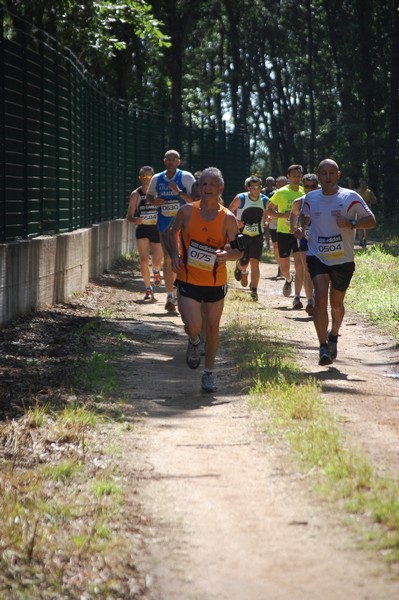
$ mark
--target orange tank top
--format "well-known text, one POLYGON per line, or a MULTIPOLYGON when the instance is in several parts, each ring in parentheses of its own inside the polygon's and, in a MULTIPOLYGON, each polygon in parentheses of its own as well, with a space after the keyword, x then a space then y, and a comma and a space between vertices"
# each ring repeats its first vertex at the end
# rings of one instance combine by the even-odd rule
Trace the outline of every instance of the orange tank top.
POLYGON ((192 209, 190 219, 186 228, 181 234, 180 240, 181 252, 183 259, 183 265, 177 274, 177 279, 196 285, 205 286, 221 286, 227 284, 227 272, 226 265, 217 265, 215 250, 224 248, 226 241, 223 236, 223 225, 227 213, 227 209, 221 205, 215 218, 211 221, 204 220, 201 216, 200 207, 200 202, 196 202, 191 205, 192 209))

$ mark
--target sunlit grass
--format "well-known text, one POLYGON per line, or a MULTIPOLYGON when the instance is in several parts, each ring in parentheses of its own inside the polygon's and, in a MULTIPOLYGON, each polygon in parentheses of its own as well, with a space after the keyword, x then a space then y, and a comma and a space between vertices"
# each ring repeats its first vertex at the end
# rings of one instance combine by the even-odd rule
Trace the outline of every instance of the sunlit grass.
POLYGON ((95 495, 99 497, 114 495, 121 495, 121 489, 119 485, 114 481, 110 480, 96 479, 92 484, 92 488, 95 495))
POLYGON ((102 353, 94 350, 91 355, 83 361, 77 370, 75 379, 78 386, 83 388, 100 394, 112 392, 116 387, 117 383, 115 367, 112 363, 113 354, 110 352, 102 353))
MULTIPOLYGON (((111 565, 114 560, 127 564, 131 554, 128 538, 119 531, 119 513, 126 491, 122 479, 117 479, 118 467, 108 454, 111 444, 118 447, 122 426, 114 419, 111 427, 109 411, 103 406, 103 414, 99 414, 99 406, 117 387, 116 369, 117 353, 123 351, 126 345, 126 335, 116 334, 97 317, 87 321, 79 331, 73 332, 82 351, 71 387, 68 405, 52 407, 37 403, 26 411, 20 419, 0 425, 0 434, 3 451, 2 467, 0 471, 0 568, 0 598, 6 588, 8 598, 59 597, 72 594, 71 588, 66 592, 65 584, 79 570, 85 574, 87 590, 90 586, 91 566, 99 561, 111 565), (115 556, 116 543, 122 553, 115 556)), ((108 582, 95 584, 95 596, 105 594, 108 582)))
MULTIPOLYGON (((8 435, 3 430, 2 437, 4 445, 14 447, 14 460, 4 461, 0 473, 0 509, 2 517, 0 521, 0 563, 2 570, 0 581, 0 598, 3 579, 9 581, 10 597, 39 597, 38 592, 42 579, 46 578, 46 590, 51 590, 55 598, 58 583, 69 571, 68 563, 79 565, 83 561, 96 560, 99 552, 108 557, 112 556, 115 540, 113 521, 124 499, 125 491, 120 480, 116 478, 115 466, 108 468, 106 459, 101 457, 103 450, 99 433, 106 418, 92 413, 85 407, 71 405, 58 412, 36 407, 28 411, 21 421, 18 431, 11 429, 8 435), (28 461, 24 458, 26 449, 18 446, 25 440, 32 438, 28 461), (29 572, 29 587, 22 583, 18 573, 24 574, 29 572), (87 459, 90 452, 95 454, 95 461, 87 459), (85 455, 80 451, 85 445, 85 455)), ((113 426, 113 440, 116 441, 117 431, 113 426)))
POLYGON ((98 316, 104 319, 112 319, 114 315, 113 316, 113 312, 109 309, 105 308, 100 308, 98 311, 98 316))
POLYGON ((399 561, 399 484, 387 478, 380 477, 373 466, 359 449, 352 447, 341 431, 336 417, 327 408, 323 400, 321 385, 313 379, 306 378, 295 363, 293 350, 287 342, 285 332, 282 328, 270 323, 264 311, 256 309, 237 292, 232 292, 226 301, 225 328, 228 337, 226 345, 239 371, 238 377, 244 381, 249 395, 249 406, 263 415, 264 429, 270 436, 286 440, 301 469, 311 477, 316 491, 327 501, 342 507, 347 511, 358 516, 361 522, 360 529, 364 539, 368 538, 375 548, 382 550, 387 560, 399 561), (372 536, 369 529, 374 525, 372 536))
POLYGON ((45 478, 51 479, 55 481, 61 481, 65 482, 70 479, 74 477, 82 471, 82 464, 74 460, 68 460, 66 461, 62 461, 57 464, 53 466, 47 466, 42 469, 42 472, 45 478))
POLYGON ((390 333, 399 339, 399 258, 390 254, 377 244, 356 254, 356 270, 346 296, 346 305, 355 311, 366 316, 372 323, 377 324, 383 328, 389 328, 390 333))

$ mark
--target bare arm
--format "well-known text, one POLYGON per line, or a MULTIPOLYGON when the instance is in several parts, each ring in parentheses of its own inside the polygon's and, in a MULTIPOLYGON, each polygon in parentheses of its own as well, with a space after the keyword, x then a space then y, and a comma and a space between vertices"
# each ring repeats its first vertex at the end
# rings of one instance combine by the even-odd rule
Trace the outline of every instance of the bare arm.
POLYGON ((191 194, 186 193, 179 189, 178 185, 173 181, 169 181, 168 184, 169 186, 175 194, 182 198, 186 203, 190 203, 193 202, 193 198, 192 200, 191 194))
MULTIPOLYGON (((373 229, 376 225, 376 220, 374 215, 368 215, 357 220, 354 229, 373 229)), ((343 229, 352 229, 352 225, 351 220, 344 217, 337 217, 336 222, 338 226, 343 229)))
POLYGON ((146 193, 146 200, 155 206, 160 206, 164 203, 164 199, 160 197, 156 197, 151 194, 146 193))
POLYGON ((158 175, 154 175, 151 180, 149 184, 148 190, 146 196, 146 200, 150 203, 157 207, 162 205, 164 203, 164 199, 159 197, 157 197, 157 188, 156 184, 158 175))
POLYGON ((226 216, 224 223, 224 234, 227 241, 223 250, 216 250, 216 259, 218 264, 226 264, 227 261, 230 260, 234 261, 238 259, 242 256, 242 252, 237 248, 232 248, 230 243, 235 241, 237 236, 239 233, 238 222, 234 215, 230 211, 226 216))
POLYGON ((241 203, 240 197, 237 195, 236 195, 230 204, 229 209, 232 213, 236 213, 235 212, 239 207, 241 203))
MULTIPOLYGON (((229 209, 232 213, 236 214, 236 211, 240 208, 241 204, 241 198, 237 194, 232 201, 229 207, 229 209)), ((244 222, 237 218, 238 223, 238 227, 241 229, 245 224, 244 222)))
POLYGON ((263 216, 263 220, 264 226, 268 226, 271 220, 271 218, 268 213, 267 204, 264 210, 263 216))
POLYGON ((281 218, 288 218, 290 215, 290 211, 282 212, 284 213, 278 212, 278 207, 275 203, 269 202, 266 209, 267 213, 270 217, 281 218))
POLYGON ((143 219, 139 216, 135 216, 136 210, 137 209, 138 195, 137 190, 133 190, 130 195, 128 209, 126 217, 128 221, 128 222, 136 224, 141 224, 143 219))
POLYGON ((172 264, 173 272, 177 273, 182 263, 182 259, 179 253, 178 238, 180 231, 184 229, 190 217, 192 208, 188 203, 180 208, 172 222, 164 233, 163 239, 168 253, 172 260, 172 264))
POLYGON ((298 218, 300 211, 301 206, 302 204, 302 200, 300 199, 296 199, 293 203, 290 214, 289 218, 290 222, 290 227, 291 233, 295 233, 293 232, 297 229, 298 223, 298 218))
POLYGON ((377 204, 378 202, 376 195, 370 189, 370 204, 373 205, 377 204))

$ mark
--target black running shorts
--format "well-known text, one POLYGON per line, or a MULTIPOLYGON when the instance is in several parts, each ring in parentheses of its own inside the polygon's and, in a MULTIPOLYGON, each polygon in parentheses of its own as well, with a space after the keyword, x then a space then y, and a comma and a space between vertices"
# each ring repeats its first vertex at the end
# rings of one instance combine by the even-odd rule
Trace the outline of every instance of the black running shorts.
POLYGON ((277 242, 277 230, 275 229, 271 229, 269 226, 269 231, 272 242, 277 242))
POLYGON ((280 258, 285 258, 290 256, 291 252, 295 253, 299 251, 298 242, 294 235, 290 233, 285 233, 277 232, 277 239, 279 254, 280 258))
POLYGON ((139 225, 136 229, 136 239, 143 239, 148 238, 151 243, 160 243, 160 239, 159 232, 157 226, 147 225, 139 225))
POLYGON ((224 299, 227 293, 227 284, 222 286, 200 286, 184 282, 180 280, 176 280, 175 282, 181 296, 190 298, 200 302, 212 303, 224 299))
POLYGON ((332 287, 337 290, 343 292, 347 290, 355 270, 355 262, 349 262, 330 266, 325 264, 315 256, 311 255, 312 256, 307 255, 306 259, 309 272, 312 279, 316 276, 322 274, 329 274, 332 287))
POLYGON ((260 260, 263 250, 263 234, 255 236, 249 236, 244 234, 243 238, 244 248, 244 253, 243 257, 239 261, 242 267, 248 264, 250 259, 260 260))

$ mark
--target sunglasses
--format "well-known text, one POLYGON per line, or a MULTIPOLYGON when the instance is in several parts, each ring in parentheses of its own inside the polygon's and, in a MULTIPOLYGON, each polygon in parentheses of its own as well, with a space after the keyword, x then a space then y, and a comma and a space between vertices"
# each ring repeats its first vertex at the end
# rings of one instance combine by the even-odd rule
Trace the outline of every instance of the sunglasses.
POLYGON ((153 177, 150 175, 141 175, 140 177, 144 179, 150 179, 153 177))
POLYGON ((259 185, 250 185, 249 188, 252 189, 261 189, 261 186, 259 185))
POLYGON ((317 186, 316 186, 312 184, 303 184, 303 187, 306 189, 317 189, 317 186))

